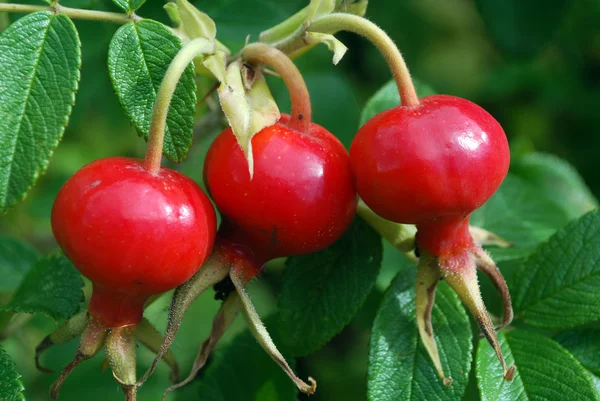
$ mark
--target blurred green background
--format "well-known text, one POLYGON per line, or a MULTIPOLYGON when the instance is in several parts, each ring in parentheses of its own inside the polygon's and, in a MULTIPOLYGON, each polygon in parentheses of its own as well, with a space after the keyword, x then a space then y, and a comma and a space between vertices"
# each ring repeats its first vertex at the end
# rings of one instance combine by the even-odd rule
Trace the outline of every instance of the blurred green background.
MULTIPOLYGON (((596 196, 600 196, 600 176, 597 163, 600 139, 600 2, 593 0, 505 0, 429 0, 395 1, 371 0, 366 16, 386 30, 402 50, 413 75, 439 92, 465 97, 483 106, 499 120, 508 135, 515 155, 537 150, 554 153, 576 166, 596 196)), ((77 21, 84 58, 79 94, 68 128, 48 170, 25 201, 0 219, 0 234, 19 237, 46 253, 56 248, 48 223, 52 202, 60 186, 75 170, 95 159, 112 155, 143 156, 145 146, 121 111, 109 80, 106 65, 108 42, 118 26, 93 22, 77 21)), ((323 45, 296 60, 312 93, 314 121, 326 127, 348 146, 358 126, 360 111, 369 97, 391 77, 382 58, 368 42, 347 33, 338 36, 351 49, 338 66, 331 65, 331 55, 323 45)), ((295 362, 300 377, 315 376, 319 381, 319 390, 311 400, 365 400, 369 329, 382 293, 397 270, 405 263, 401 255, 388 247, 379 284, 351 325, 321 350, 295 362)), ((254 41, 258 33, 287 18, 308 2, 304 0, 206 0, 193 3, 216 21, 219 39, 236 52, 249 34, 254 41)), ((33 349, 57 325, 38 316, 3 343, 16 362, 25 384, 28 401, 48 400, 48 388, 57 375, 44 375, 35 371, 33 349)), ((102 357, 97 357, 81 366, 64 385, 61 400, 121 400, 123 395, 108 371, 101 372, 102 357)), ((185 372, 194 359, 196 346, 207 336, 213 315, 219 306, 211 293, 203 295, 189 312, 173 348, 185 372)), ((214 95, 198 108, 198 124, 194 146, 187 160, 176 167, 200 182, 204 152, 224 122, 217 109, 214 95)), ((274 313, 282 262, 275 261, 249 289, 262 317, 274 313)), ((244 387, 243 379, 253 371, 278 372, 273 363, 257 352, 250 352, 230 367, 242 382, 228 385, 244 387)), ((41 360, 57 372, 74 356, 76 341, 51 349, 41 360)), ((140 400, 156 400, 168 385, 167 370, 163 365, 140 391, 140 400)), ((63 0, 61 4, 75 7, 118 11, 109 0, 63 0)), ((166 322, 167 295, 151 307, 147 314, 161 329, 166 322)), ((138 14, 167 22, 160 0, 148 0, 138 14)), ((287 93, 279 79, 270 77, 269 84, 283 112, 290 109, 287 93)), ((218 399, 213 395, 203 398, 200 387, 203 377, 170 399, 218 399)), ((146 368, 153 356, 140 347, 140 370, 146 368)), ((233 339, 245 326, 240 320, 221 345, 233 339)), ((199 79, 199 98, 212 84, 207 80, 199 79)), ((470 386, 464 399, 478 399, 474 384, 470 386)), ((228 384, 215 383, 214 374, 207 373, 206 381, 214 388, 228 384)), ((4 29, 10 21, 9 16, 1 15, 0 23, 4 29)), ((248 394, 248 400, 261 400, 260 395, 248 394)))

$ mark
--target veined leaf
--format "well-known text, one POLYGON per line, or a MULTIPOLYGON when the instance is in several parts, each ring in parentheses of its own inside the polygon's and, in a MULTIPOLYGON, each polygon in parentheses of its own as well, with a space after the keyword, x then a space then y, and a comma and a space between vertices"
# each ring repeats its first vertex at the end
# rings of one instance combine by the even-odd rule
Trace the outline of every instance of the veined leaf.
POLYGON ((123 10, 127 12, 131 12, 136 10, 143 5, 146 1, 147 0, 112 0, 114 4, 115 4, 123 10))
POLYGON ((306 355, 320 348, 343 329, 351 320, 365 301, 377 278, 381 265, 383 251, 380 236, 361 219, 356 218, 353 224, 339 240, 327 249, 316 253, 288 258, 284 277, 278 304, 278 327, 285 345, 296 356, 306 355))
POLYGON ((7 401, 15 401, 24 400, 23 392, 24 388, 20 379, 21 375, 17 371, 14 363, 10 357, 2 347, 0 347, 0 400, 7 401))
POLYGON ((81 53, 79 37, 72 21, 64 15, 56 15, 50 12, 36 12, 22 18, 12 24, 0 34, 0 211, 5 211, 23 199, 40 174, 46 170, 51 156, 61 139, 73 105, 80 75, 81 53))
MULTIPOLYGON (((131 22, 118 29, 110 43, 108 59, 109 72, 114 89, 125 112, 136 128, 139 134, 147 140, 156 94, 168 67, 182 46, 180 40, 165 26, 158 22, 145 19, 135 23, 131 22)), ((176 88, 169 109, 165 133, 163 154, 171 160, 178 162, 183 161, 192 144, 194 117, 196 99, 193 66, 190 64, 182 76, 176 88)))

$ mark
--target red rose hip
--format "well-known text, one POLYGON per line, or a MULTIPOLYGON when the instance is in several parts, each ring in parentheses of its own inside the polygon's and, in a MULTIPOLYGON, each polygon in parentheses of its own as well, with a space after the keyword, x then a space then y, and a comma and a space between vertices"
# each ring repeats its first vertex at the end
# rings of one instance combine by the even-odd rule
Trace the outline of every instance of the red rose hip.
POLYGON ((208 198, 192 180, 175 171, 163 168, 155 176, 142 167, 141 160, 113 157, 96 161, 82 168, 69 179, 59 192, 52 210, 52 228, 59 245, 78 270, 93 282, 94 288, 89 310, 106 328, 137 324, 141 320, 144 303, 149 296, 173 289, 191 277, 208 257, 213 245, 216 227, 215 212, 208 198))

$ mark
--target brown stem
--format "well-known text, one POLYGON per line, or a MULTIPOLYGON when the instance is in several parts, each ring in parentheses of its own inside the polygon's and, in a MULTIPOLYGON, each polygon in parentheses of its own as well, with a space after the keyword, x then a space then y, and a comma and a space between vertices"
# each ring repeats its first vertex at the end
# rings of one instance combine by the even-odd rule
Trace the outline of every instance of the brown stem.
POLYGON ((290 128, 303 132, 308 132, 311 120, 311 106, 309 93, 304 80, 299 70, 287 55, 276 48, 263 43, 254 43, 244 47, 241 53, 242 58, 253 64, 261 64, 266 65, 274 69, 282 78, 289 92, 291 100, 291 118, 288 124, 290 128))

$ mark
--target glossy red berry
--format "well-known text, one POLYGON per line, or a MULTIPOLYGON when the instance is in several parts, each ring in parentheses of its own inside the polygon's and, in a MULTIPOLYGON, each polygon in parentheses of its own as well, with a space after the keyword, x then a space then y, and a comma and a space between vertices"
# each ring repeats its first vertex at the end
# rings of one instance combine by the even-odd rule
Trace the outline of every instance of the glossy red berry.
POLYGON ((212 249, 216 228, 215 210, 206 195, 193 181, 178 172, 162 168, 156 176, 143 169, 141 160, 115 157, 99 160, 87 165, 74 174, 60 190, 52 210, 52 228, 58 244, 80 272, 92 281, 94 288, 88 312, 108 328, 140 323, 143 305, 149 296, 175 288, 191 277, 206 260, 212 249))
POLYGON ((479 106, 467 100, 447 95, 435 95, 422 98, 419 105, 412 107, 400 106, 380 113, 367 122, 357 133, 350 151, 352 167, 357 179, 358 192, 364 201, 377 213, 386 219, 401 223, 417 224, 431 219, 466 216, 486 202, 497 189, 507 174, 510 159, 507 139, 501 126, 492 116, 479 106))
POLYGON ((311 123, 307 133, 299 132, 285 125, 289 117, 284 115, 279 122, 260 131, 252 138, 252 148, 254 159, 254 174, 251 180, 245 157, 230 128, 223 131, 214 141, 207 154, 204 173, 205 181, 211 195, 226 222, 222 230, 225 235, 246 245, 264 261, 277 257, 309 253, 325 248, 338 239, 351 223, 356 210, 357 199, 354 181, 350 168, 348 153, 339 140, 321 126, 311 123))

